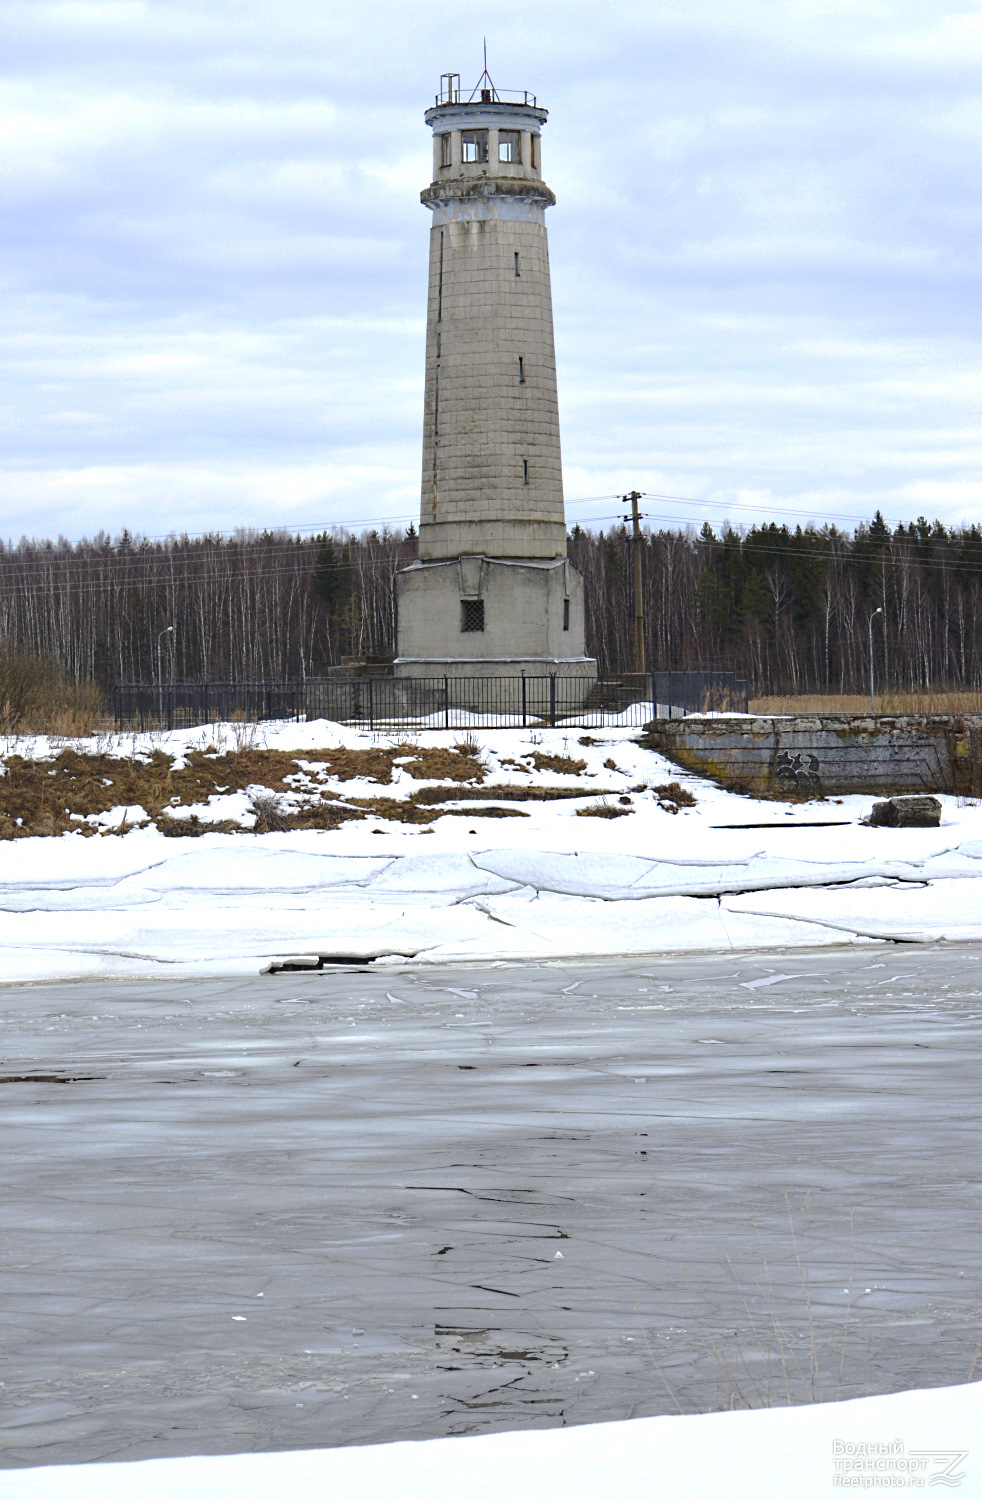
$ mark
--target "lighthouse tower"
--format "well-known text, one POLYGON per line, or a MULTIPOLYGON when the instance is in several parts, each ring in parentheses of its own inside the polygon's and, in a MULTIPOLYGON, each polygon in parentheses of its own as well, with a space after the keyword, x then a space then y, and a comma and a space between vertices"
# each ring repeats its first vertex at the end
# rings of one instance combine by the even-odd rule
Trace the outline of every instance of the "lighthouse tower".
POLYGON ((596 677, 596 663, 585 655, 583 580, 567 559, 551 295, 545 211, 556 199, 541 177, 541 131, 548 114, 528 93, 504 99, 485 72, 471 96, 463 97, 457 74, 444 74, 436 103, 424 116, 433 133, 433 181, 420 197, 433 216, 430 246, 419 560, 397 576, 397 676, 562 676, 596 677))

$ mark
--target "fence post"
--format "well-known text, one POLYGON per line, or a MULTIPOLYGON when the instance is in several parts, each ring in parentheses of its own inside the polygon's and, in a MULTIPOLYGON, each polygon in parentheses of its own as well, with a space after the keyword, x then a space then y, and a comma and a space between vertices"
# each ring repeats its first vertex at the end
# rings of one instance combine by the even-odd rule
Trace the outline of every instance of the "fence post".
POLYGON ((369 705, 369 721, 370 731, 374 731, 374 679, 369 676, 368 681, 369 705))
POLYGON ((556 707, 556 674, 550 674, 550 727, 555 727, 556 707))
POLYGON ((175 691, 174 684, 170 683, 168 693, 168 730, 172 731, 174 727, 174 707, 175 691))
POLYGON ((527 722, 527 680, 523 673, 521 683, 522 726, 526 728, 527 722))
POLYGON ((445 728, 449 730, 449 715, 450 711, 449 696, 449 678, 444 676, 444 704, 445 728))
POLYGON ((651 675, 652 707, 652 718, 656 719, 658 714, 658 710, 656 684, 656 675, 653 669, 651 675))

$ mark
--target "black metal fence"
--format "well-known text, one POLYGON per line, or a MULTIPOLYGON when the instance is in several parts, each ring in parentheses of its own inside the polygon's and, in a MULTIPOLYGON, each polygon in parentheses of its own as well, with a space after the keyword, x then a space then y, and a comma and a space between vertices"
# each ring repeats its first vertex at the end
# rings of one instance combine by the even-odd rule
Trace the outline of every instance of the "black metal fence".
POLYGON ((651 719, 650 679, 645 679, 639 690, 590 677, 553 674, 540 676, 402 678, 398 677, 334 678, 307 683, 307 719, 321 718, 370 728, 390 725, 418 729, 448 729, 465 727, 506 728, 527 725, 590 727, 614 721, 641 724, 651 719))
POLYGON ((212 722, 323 719, 369 728, 451 729, 470 725, 488 728, 530 725, 582 727, 639 726, 656 717, 681 717, 687 713, 748 711, 748 683, 729 672, 653 672, 609 679, 555 674, 532 677, 446 677, 418 678, 383 676, 319 678, 304 682, 232 683, 120 684, 114 690, 114 710, 117 726, 183 728, 212 722))
POLYGON ((235 682, 136 684, 117 684, 113 690, 113 710, 117 727, 137 727, 142 730, 160 727, 171 729, 228 721, 257 722, 267 720, 302 720, 305 716, 305 684, 297 682, 247 683, 235 682))
POLYGON ((697 670, 689 671, 653 671, 653 696, 658 703, 670 709, 665 717, 683 717, 688 713, 725 712, 747 712, 749 703, 749 686, 747 681, 728 671, 697 670))

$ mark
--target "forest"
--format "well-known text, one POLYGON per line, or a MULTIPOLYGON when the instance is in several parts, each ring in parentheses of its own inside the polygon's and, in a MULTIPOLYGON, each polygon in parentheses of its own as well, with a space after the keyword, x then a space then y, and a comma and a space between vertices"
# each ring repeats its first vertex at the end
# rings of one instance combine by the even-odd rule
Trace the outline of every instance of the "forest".
MULTIPOLYGON (((306 679, 352 659, 385 658, 394 648, 393 578, 416 557, 416 529, 329 532, 307 537, 270 531, 146 540, 127 533, 74 542, 23 541, 0 547, 0 638, 8 648, 46 657, 76 682, 150 682, 156 680, 158 639, 165 681, 269 681, 306 679)), ((878 515, 850 533, 832 526, 755 525, 746 529, 645 531, 641 545, 648 668, 729 668, 748 678, 754 694, 845 693, 867 691, 871 617, 877 681, 895 691, 978 690, 982 684, 982 529, 976 525, 954 529, 924 518, 892 528, 878 515)), ((577 526, 569 534, 569 555, 585 578, 588 646, 605 676, 633 670, 633 541, 627 528, 588 532, 577 526)))

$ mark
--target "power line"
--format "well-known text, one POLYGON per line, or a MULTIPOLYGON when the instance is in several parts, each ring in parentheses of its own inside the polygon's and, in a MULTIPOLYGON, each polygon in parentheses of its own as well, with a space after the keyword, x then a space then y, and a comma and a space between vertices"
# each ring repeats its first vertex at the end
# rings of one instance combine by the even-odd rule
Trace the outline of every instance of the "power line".
MULTIPOLYGON (((211 529, 194 532, 131 533, 134 548, 145 542, 182 541, 230 541, 285 534, 298 536, 322 533, 355 532, 357 528, 385 530, 392 526, 419 522, 419 512, 415 508, 411 513, 349 518, 327 522, 307 523, 278 522, 264 527, 237 527, 229 531, 211 529)), ((734 511, 744 510, 802 518, 802 509, 747 503, 735 500, 729 502, 689 496, 642 491, 643 498, 699 507, 704 511, 712 510, 727 520, 726 505, 731 505, 734 511)), ((609 501, 619 504, 620 494, 612 493, 565 499, 566 508, 609 501)), ((855 514, 830 511, 808 507, 808 518, 839 520, 860 524, 855 514)), ((692 525, 689 517, 666 514, 663 518, 692 525)), ((28 545, 52 545, 48 538, 32 539, 28 545)), ((70 546, 94 545, 94 539, 83 538, 70 546)), ((20 545, 9 542, 5 548, 0 542, 2 551, 15 552, 20 545)), ((581 519, 589 522, 612 519, 606 515, 581 519)), ((894 524, 899 524, 899 518, 892 518, 894 524)))
MULTIPOLYGON (((166 533, 149 534, 140 532, 129 533, 129 528, 125 526, 119 536, 130 535, 133 546, 137 549, 142 542, 181 541, 226 541, 284 534, 296 535, 313 533, 354 532, 356 528, 376 530, 396 524, 417 524, 421 515, 418 508, 410 513, 298 524, 278 521, 275 525, 261 527, 241 526, 225 531, 211 529, 199 532, 176 532, 172 529, 166 533)), ((594 504, 603 501, 619 499, 617 495, 611 493, 602 495, 565 500, 566 505, 594 504)), ((0 556, 4 552, 15 552, 20 545, 8 540, 7 544, 0 542, 0 556)), ((56 545, 46 538, 31 538, 27 545, 46 546, 56 545)), ((85 537, 69 546, 95 545, 95 539, 85 537)))
MULTIPOLYGON (((688 496, 670 495, 653 492, 642 492, 644 499, 697 505, 705 509, 714 509, 718 513, 728 502, 737 510, 746 509, 755 512, 793 517, 800 520, 805 515, 822 519, 850 521, 855 525, 861 524, 854 513, 844 513, 810 507, 806 511, 801 507, 789 508, 737 501, 727 502, 711 501, 688 496)), ((895 525, 900 524, 900 517, 886 518, 895 525)), ((724 521, 730 518, 724 507, 722 511, 724 521)), ((980 486, 980 500, 982 500, 982 486, 980 486)))
MULTIPOLYGON (((207 532, 134 539, 133 550, 87 552, 81 549, 96 545, 86 540, 59 551, 49 543, 35 544, 45 555, 31 557, 31 547, 0 549, 0 573, 13 573, 13 587, 39 586, 47 596, 63 593, 79 595, 121 590, 137 585, 157 589, 186 586, 190 581, 220 587, 260 576, 272 578, 309 576, 312 538, 303 539, 284 530, 275 532, 237 531, 231 534, 207 532), (280 566, 291 552, 308 566, 280 566), (111 576, 92 579, 91 573, 102 566, 111 576), (90 577, 64 577, 66 571, 83 571, 90 577)), ((801 560, 833 560, 852 564, 881 562, 884 549, 860 550, 856 541, 842 532, 843 549, 832 548, 813 531, 788 547, 766 538, 758 531, 749 550, 746 536, 736 535, 742 554, 788 556, 801 560)), ((356 556, 330 563, 318 559, 312 564, 318 572, 374 573, 376 580, 399 567, 390 547, 404 544, 405 539, 384 531, 378 539, 387 550, 379 558, 365 557, 363 540, 337 526, 332 529, 310 527, 308 531, 317 531, 341 545, 356 544, 356 556)), ((978 570, 980 565, 967 560, 923 555, 941 539, 920 540, 891 535, 885 545, 888 562, 908 561, 937 570, 978 570)), ((605 514, 581 518, 588 524, 611 522, 623 529, 621 515, 605 514)), ((692 526, 689 518, 666 512, 660 519, 692 526)), ((572 505, 593 504, 607 495, 571 500, 572 505)), ((958 532, 948 534, 957 546, 958 532)), ((713 542, 725 547, 725 536, 713 542)), ((646 492, 650 499, 668 498, 646 492)))
MULTIPOLYGON (((123 606, 128 602, 124 596, 139 584, 144 592, 158 596, 202 585, 218 591, 250 581, 292 579, 306 586, 315 571, 361 574, 362 578, 388 588, 397 569, 392 558, 379 558, 377 567, 344 562, 306 567, 287 567, 261 559, 241 559, 235 567, 214 570, 198 567, 174 568, 167 563, 167 554, 157 554, 158 566, 121 571, 113 560, 99 559, 107 565, 111 576, 98 579, 55 578, 51 567, 28 574, 14 567, 7 583, 7 599, 22 597, 29 591, 47 597, 84 597, 115 592, 123 606)), ((892 538, 889 546, 859 551, 847 539, 841 552, 824 546, 785 546, 766 540, 757 540, 749 550, 740 545, 740 557, 744 566, 761 557, 789 557, 801 563, 836 562, 843 566, 912 564, 939 573, 982 574, 982 561, 922 555, 906 542, 898 553, 898 543, 892 538)), ((692 546, 725 546, 720 538, 710 543, 694 542, 692 546)), ((127 564, 139 563, 140 559, 127 559, 127 564)), ((0 579, 4 573, 0 562, 0 579)))

